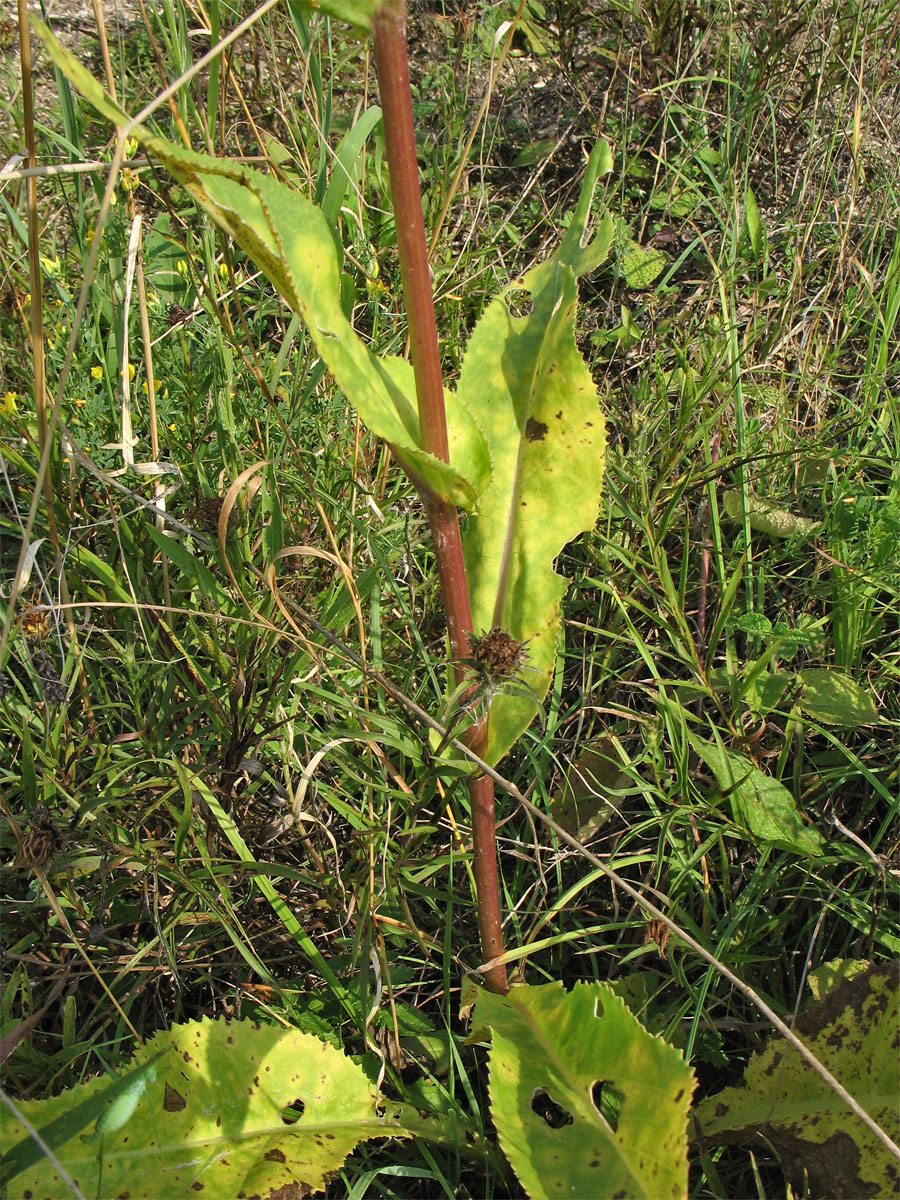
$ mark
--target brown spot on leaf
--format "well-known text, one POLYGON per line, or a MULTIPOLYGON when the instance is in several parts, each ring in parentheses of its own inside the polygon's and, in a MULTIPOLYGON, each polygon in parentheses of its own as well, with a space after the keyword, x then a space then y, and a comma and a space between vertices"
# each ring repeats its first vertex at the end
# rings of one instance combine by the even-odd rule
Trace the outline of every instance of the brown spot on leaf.
POLYGON ((165 1088, 164 1107, 165 1111, 172 1112, 182 1111, 186 1106, 186 1100, 178 1091, 166 1083, 165 1088))
POLYGON ((531 442, 539 441, 543 441, 548 431, 548 426, 544 423, 536 420, 532 417, 527 420, 525 434, 527 440, 531 442))

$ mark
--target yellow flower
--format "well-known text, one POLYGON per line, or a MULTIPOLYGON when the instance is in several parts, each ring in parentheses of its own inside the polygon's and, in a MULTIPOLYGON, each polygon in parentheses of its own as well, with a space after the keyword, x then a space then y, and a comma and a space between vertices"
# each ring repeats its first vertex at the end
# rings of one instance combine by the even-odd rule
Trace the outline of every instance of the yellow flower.
POLYGON ((85 397, 77 396, 72 398, 72 404, 79 408, 84 406, 86 403, 85 397))
POLYGON ((129 381, 133 381, 135 376, 136 370, 134 363, 130 362, 128 364, 128 375, 129 381))
POLYGON ((17 410, 17 393, 9 391, 0 396, 0 413, 6 416, 11 416, 15 414, 17 410))
POLYGON ((132 159, 136 154, 138 147, 138 142, 136 138, 131 137, 126 139, 124 149, 126 157, 132 159))
POLYGON ((176 431, 177 425, 173 422, 168 425, 169 430, 173 432, 176 431))
POLYGON ((41 262, 48 275, 52 277, 60 273, 60 263, 58 257, 52 258, 48 256, 41 256, 41 262))
POLYGON ((102 379, 103 375, 103 370, 102 366, 95 365, 90 368, 90 376, 96 380, 102 379))
POLYGON ((178 274, 185 278, 188 273, 188 264, 184 258, 177 260, 176 267, 178 274))
POLYGON ((227 280, 228 276, 228 268, 226 263, 223 261, 219 263, 217 270, 220 277, 223 281, 227 280))
POLYGON ((141 385, 141 389, 145 395, 149 392, 148 385, 146 380, 144 380, 141 385))

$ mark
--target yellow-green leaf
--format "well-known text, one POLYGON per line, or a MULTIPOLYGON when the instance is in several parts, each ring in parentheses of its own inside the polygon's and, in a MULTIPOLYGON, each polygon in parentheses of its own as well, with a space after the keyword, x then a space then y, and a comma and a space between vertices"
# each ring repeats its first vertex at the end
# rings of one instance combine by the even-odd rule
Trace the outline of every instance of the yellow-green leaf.
POLYGON ((608 985, 579 983, 567 994, 560 983, 513 987, 506 997, 480 990, 472 1019, 480 1037, 486 1026, 490 1029, 490 1108, 501 1146, 529 1197, 568 1197, 679 1198, 687 1195, 687 1120, 694 1083, 693 1073, 677 1049, 647 1032, 608 985))
MULTIPOLYGON (((778 538, 787 538, 793 536, 811 538, 821 522, 799 516, 785 509, 751 495, 748 499, 748 516, 751 529, 778 538)), ((742 491, 730 488, 723 493, 724 508, 729 518, 735 521, 743 521, 743 508, 742 491)))

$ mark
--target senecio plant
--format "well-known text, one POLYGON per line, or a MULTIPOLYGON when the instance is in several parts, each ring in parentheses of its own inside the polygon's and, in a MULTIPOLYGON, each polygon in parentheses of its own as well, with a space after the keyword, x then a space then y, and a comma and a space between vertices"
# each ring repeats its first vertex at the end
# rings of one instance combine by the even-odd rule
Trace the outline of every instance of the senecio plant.
MULTIPOLYGON (((305 324, 320 356, 371 432, 386 442, 418 491, 430 522, 444 603, 453 675, 447 688, 468 748, 490 766, 499 762, 533 720, 550 685, 557 653, 565 582, 552 565, 565 543, 594 525, 599 509, 604 459, 604 414, 574 336, 578 277, 598 266, 612 247, 615 223, 608 212, 592 218, 597 183, 613 164, 610 148, 601 140, 590 155, 579 200, 558 251, 492 301, 471 334, 455 389, 442 376, 417 168, 402 0, 321 0, 306 9, 345 19, 373 40, 412 358, 377 357, 352 327, 341 305, 342 247, 325 212, 285 183, 240 164, 192 152, 158 137, 140 118, 131 119, 39 21, 34 25, 57 65, 97 110, 117 126, 120 156, 127 138, 137 138, 262 270, 305 324)), ((85 1195, 295 1195, 321 1188, 360 1139, 386 1135, 454 1138, 467 1154, 484 1138, 446 1127, 446 1116, 376 1099, 362 1070, 338 1051, 302 1033, 204 1020, 167 1031, 139 1049, 133 1067, 115 1080, 95 1080, 21 1113, 41 1135, 40 1144, 22 1123, 3 1172, 8 1195, 60 1194, 67 1178, 85 1195), (282 1110, 300 1096, 303 1114, 287 1125, 282 1110)), ((503 958, 493 782, 481 769, 468 769, 484 985, 469 996, 473 1040, 490 1041, 492 1114, 501 1148, 531 1195, 683 1196, 686 1192, 686 1125, 693 1076, 677 1050, 647 1033, 612 990, 602 985, 508 987, 503 958), (564 1117, 550 1122, 533 1106, 539 1095, 564 1117)))
MULTIPOLYGON (((614 239, 614 219, 605 214, 586 243, 596 182, 612 166, 610 147, 601 140, 590 155, 579 201, 558 251, 491 302, 471 335, 455 391, 443 381, 418 175, 406 46, 404 3, 370 0, 344 4, 337 1, 312 5, 318 12, 347 18, 373 37, 412 362, 393 356, 377 357, 353 329, 340 303, 342 248, 324 212, 285 183, 242 165, 193 152, 163 140, 118 107, 86 69, 42 27, 41 35, 57 62, 90 103, 118 126, 120 141, 132 136, 175 177, 267 275, 287 303, 303 318, 320 356, 369 429, 387 443, 420 494, 431 525, 458 699, 464 709, 466 693, 486 681, 487 702, 473 706, 464 735, 469 748, 490 765, 497 764, 535 717, 552 679, 561 624, 560 603, 567 583, 552 567, 564 544, 594 525, 598 514, 604 465, 605 423, 596 389, 573 337, 578 277, 603 262, 614 239), (511 314, 510 299, 531 309, 526 317, 511 314)), ((493 782, 486 774, 469 775, 481 948, 488 964, 503 954, 495 834, 493 782)), ((496 963, 485 970, 486 985, 500 994, 507 990, 505 967, 496 963)))

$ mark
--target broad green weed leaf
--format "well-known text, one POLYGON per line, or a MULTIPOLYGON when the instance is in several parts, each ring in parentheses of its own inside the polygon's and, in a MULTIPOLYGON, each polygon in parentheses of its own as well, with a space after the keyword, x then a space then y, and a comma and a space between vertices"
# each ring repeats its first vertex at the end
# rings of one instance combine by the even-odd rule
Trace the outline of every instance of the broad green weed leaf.
POLYGON ((567 994, 560 983, 513 987, 506 997, 479 990, 472 1025, 491 1030, 490 1073, 491 1112, 502 1148, 530 1197, 642 1197, 660 1200, 687 1195, 687 1120, 694 1083, 693 1073, 677 1050, 645 1029, 607 985, 579 983, 567 994))
POLYGON ((688 738, 695 751, 712 770, 720 787, 730 801, 735 822, 746 830, 758 843, 769 844, 798 854, 815 855, 821 854, 822 838, 817 830, 804 822, 789 791, 777 780, 766 774, 746 756, 688 733, 688 738))
POLYGON ((668 257, 664 251, 655 247, 642 247, 638 242, 628 241, 620 255, 619 267, 627 286, 634 290, 642 290, 651 286, 663 271, 668 262, 668 257))
MULTIPOLYGON (((793 536, 808 538, 812 537, 819 526, 820 522, 799 516, 785 509, 751 495, 748 499, 748 514, 751 529, 778 538, 787 538, 793 536)), ((731 520, 743 521, 742 493, 734 488, 724 492, 723 499, 725 511, 731 520)))
MULTIPOLYGON (((203 1195, 225 1200, 240 1196, 284 1194, 300 1197, 321 1189, 360 1140, 403 1132, 376 1115, 374 1094, 363 1071, 341 1052, 312 1036, 290 1029, 206 1018, 159 1033, 136 1053, 134 1063, 140 1068, 164 1050, 175 1050, 156 1059, 153 1072, 145 1074, 131 1112, 123 1110, 105 1124, 102 1139, 74 1134, 55 1148, 58 1159, 79 1184, 84 1196, 162 1199, 203 1195)), ((22 1114, 39 1128, 88 1098, 109 1092, 109 1081, 100 1078, 51 1099, 21 1103, 22 1114)), ((49 1160, 40 1160, 13 1178, 3 1194, 9 1198, 61 1195, 60 1183, 49 1160)), ((12 1120, 4 1122, 6 1145, 24 1136, 24 1129, 12 1120)))
POLYGON ((319 14, 336 18, 347 22, 359 30, 371 32, 378 0, 289 0, 289 6, 307 17, 319 14))
MULTIPOLYGON (((318 351, 337 382, 369 429, 390 444, 396 456, 418 486, 471 510, 490 473, 490 457, 483 437, 465 402, 448 403, 448 429, 452 467, 421 449, 412 367, 400 358, 377 359, 351 327, 341 304, 341 252, 333 230, 320 208, 284 183, 239 164, 186 150, 150 133, 144 126, 131 130, 149 153, 153 154, 266 274, 289 305, 303 317, 318 351)), ((122 126, 129 119, 105 94, 97 83, 46 27, 36 20, 33 26, 57 64, 104 116, 122 126)))
POLYGON ((782 670, 764 671, 747 680, 742 689, 742 697, 754 715, 761 716, 771 711, 778 706, 795 677, 793 673, 782 670))
MULTIPOLYGON (((476 513, 468 520, 463 536, 475 634, 497 626, 527 646, 527 660, 514 690, 496 695, 491 703, 485 740, 479 750, 490 763, 499 761, 535 716, 552 677, 560 624, 559 606, 567 581, 553 570, 554 561, 567 542, 593 526, 599 510, 605 451, 605 418, 590 373, 575 344, 574 323, 578 297, 575 271, 596 264, 595 244, 582 245, 592 193, 604 160, 603 143, 595 150, 576 213, 558 254, 528 273, 522 282, 491 302, 472 334, 463 361, 457 397, 469 406, 486 435, 494 468, 489 486, 481 493, 476 513), (514 315, 513 308, 527 297, 533 305, 530 315, 514 315)), ((596 233, 603 254, 608 252, 613 230, 605 219, 596 233)))
POLYGON ((878 712, 871 695, 847 673, 827 668, 809 668, 798 672, 798 678, 802 688, 799 703, 801 710, 816 721, 852 728, 877 722, 878 712))
MULTIPOLYGON (((778 1037, 773 1037, 763 1051, 752 1056, 740 1084, 705 1099, 695 1111, 706 1142, 765 1142, 775 1147, 780 1162, 797 1187, 815 1196, 858 1198, 896 1195, 897 1163, 887 1150, 794 1050, 778 1037)), ((899 967, 896 962, 877 965, 844 981, 798 1018, 795 1028, 807 1046, 893 1139, 900 1139, 897 1097, 900 1090, 896 1035, 900 1013, 898 1002, 899 967)))

